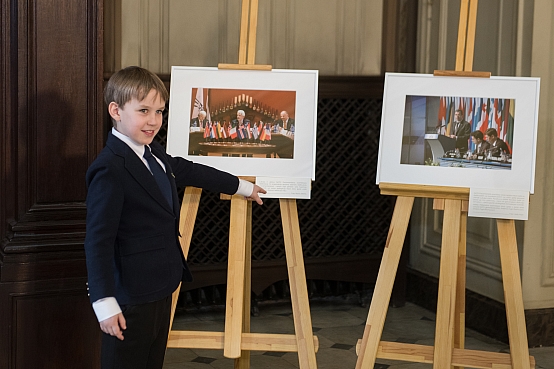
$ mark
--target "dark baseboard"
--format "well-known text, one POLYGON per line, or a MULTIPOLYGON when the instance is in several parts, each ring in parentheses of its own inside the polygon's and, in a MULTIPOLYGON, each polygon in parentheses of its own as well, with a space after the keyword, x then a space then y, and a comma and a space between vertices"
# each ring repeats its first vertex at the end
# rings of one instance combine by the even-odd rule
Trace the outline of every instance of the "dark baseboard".
MULTIPOLYGON (((359 283, 373 285, 376 280, 381 260, 381 254, 361 254, 353 256, 344 256, 309 258, 305 259, 306 280, 337 281, 351 283, 359 283)), ((251 290, 256 295, 261 295, 264 290, 273 284, 288 279, 287 267, 285 259, 277 260, 253 261, 251 269, 251 290)), ((218 285, 225 284, 227 277, 227 263, 222 263, 208 265, 191 265, 190 268, 195 280, 182 284, 181 292, 218 285)), ((400 262, 391 298, 392 306, 399 307, 404 306, 406 299, 406 293, 405 262, 400 262)))
MULTIPOLYGON (((466 327, 508 344, 508 332, 505 305, 499 302, 471 291, 466 290, 466 327)), ((554 346, 554 308, 547 309, 537 309, 525 310, 525 316, 529 347, 554 346)), ((436 311, 438 288, 438 279, 408 268, 407 279, 407 300, 432 311, 436 311)))

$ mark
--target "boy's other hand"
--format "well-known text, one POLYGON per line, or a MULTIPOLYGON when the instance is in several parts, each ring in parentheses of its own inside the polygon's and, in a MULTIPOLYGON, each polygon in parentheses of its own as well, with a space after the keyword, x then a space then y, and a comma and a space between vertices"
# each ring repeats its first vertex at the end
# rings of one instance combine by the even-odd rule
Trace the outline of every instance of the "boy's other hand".
POLYGON ((262 199, 259 197, 259 193, 267 194, 266 193, 268 192, 262 188, 255 184, 254 183, 254 188, 251 195, 247 198, 247 199, 255 201, 260 205, 264 204, 263 203, 262 199))
POLYGON ((118 314, 104 320, 99 323, 100 327, 103 332, 112 336, 116 336, 120 340, 124 340, 123 333, 122 331, 126 329, 126 321, 122 313, 118 313, 118 314))

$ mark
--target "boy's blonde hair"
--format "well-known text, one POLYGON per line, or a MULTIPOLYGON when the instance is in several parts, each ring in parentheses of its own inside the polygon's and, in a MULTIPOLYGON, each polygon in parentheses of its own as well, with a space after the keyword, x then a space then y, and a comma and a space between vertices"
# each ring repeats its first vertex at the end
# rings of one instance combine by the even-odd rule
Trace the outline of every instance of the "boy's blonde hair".
MULTIPOLYGON (((136 66, 130 66, 119 71, 112 75, 107 84, 104 90, 104 100, 108 106, 112 101, 122 107, 134 98, 141 102, 149 93, 153 88, 158 94, 158 95, 164 102, 168 102, 169 96, 168 91, 163 83, 157 75, 143 68, 136 66)), ((112 118, 112 121, 115 125, 115 121, 112 118)))

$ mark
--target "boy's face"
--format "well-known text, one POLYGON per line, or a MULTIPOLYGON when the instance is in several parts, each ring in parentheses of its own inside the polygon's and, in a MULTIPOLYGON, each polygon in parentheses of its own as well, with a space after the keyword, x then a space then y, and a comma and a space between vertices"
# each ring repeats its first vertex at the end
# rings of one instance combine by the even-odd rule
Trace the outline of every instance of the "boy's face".
POLYGON ((142 145, 149 145, 159 130, 162 124, 162 114, 165 107, 165 101, 162 100, 157 91, 153 89, 149 93, 141 102, 134 98, 121 107, 114 102, 110 103, 108 109, 111 116, 117 123, 115 127, 117 131, 132 139, 136 143, 142 145))

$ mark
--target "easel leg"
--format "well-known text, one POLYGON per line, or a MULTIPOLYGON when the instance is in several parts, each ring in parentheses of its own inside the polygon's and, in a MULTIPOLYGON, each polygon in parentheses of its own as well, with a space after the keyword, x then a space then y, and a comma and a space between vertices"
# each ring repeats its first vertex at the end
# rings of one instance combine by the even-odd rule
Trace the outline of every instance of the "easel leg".
POLYGON ((497 219, 497 224, 499 239, 499 246, 505 299, 510 349, 510 354, 512 362, 512 368, 530 369, 529 353, 523 303, 518 253, 514 220, 497 219))
MULTIPOLYGON (((243 318, 242 333, 250 333, 250 328, 251 288, 251 261, 252 249, 251 245, 252 235, 252 203, 250 200, 247 205, 246 236, 244 274, 243 318)), ((240 358, 235 359, 234 369, 250 369, 250 351, 242 349, 240 358)))
MULTIPOLYGON (((191 241, 194 226, 197 214, 200 199, 202 191, 200 188, 190 187, 186 187, 184 193, 180 214, 180 218, 179 231, 181 235, 180 242, 182 251, 185 259, 187 259, 191 241)), ((172 302, 170 320, 170 332, 173 321, 181 286, 180 283, 178 287, 172 294, 172 302)))
POLYGON ((310 311, 305 272, 296 202, 294 199, 280 199, 280 203, 285 247, 290 286, 292 307, 294 320, 295 332, 297 341, 299 364, 300 369, 316 369, 317 367, 310 311))
MULTIPOLYGON (((454 347, 463 349, 465 346, 465 300, 466 278, 466 243, 467 221, 467 212, 462 211, 459 243, 458 248, 458 265, 456 287, 456 303, 454 329, 454 347)), ((458 366, 453 369, 464 369, 458 366)))
POLYGON ((246 234, 247 206, 248 202, 242 196, 234 195, 231 199, 231 213, 229 237, 230 237, 228 261, 227 295, 226 300, 225 334, 224 339, 224 356, 230 358, 239 358, 241 354, 241 348, 243 321, 244 287, 245 256, 246 234))
POLYGON ((440 263, 439 284, 437 307, 437 311, 433 366, 434 369, 443 369, 451 367, 454 332, 454 315, 456 299, 456 282, 458 262, 458 247, 460 243, 461 207, 461 200, 454 200, 446 199, 443 223, 442 243, 440 263))
POLYGON ((356 369, 373 369, 390 299, 408 225, 414 201, 414 197, 407 197, 399 196, 397 199, 380 267, 372 299, 356 365, 356 369))

